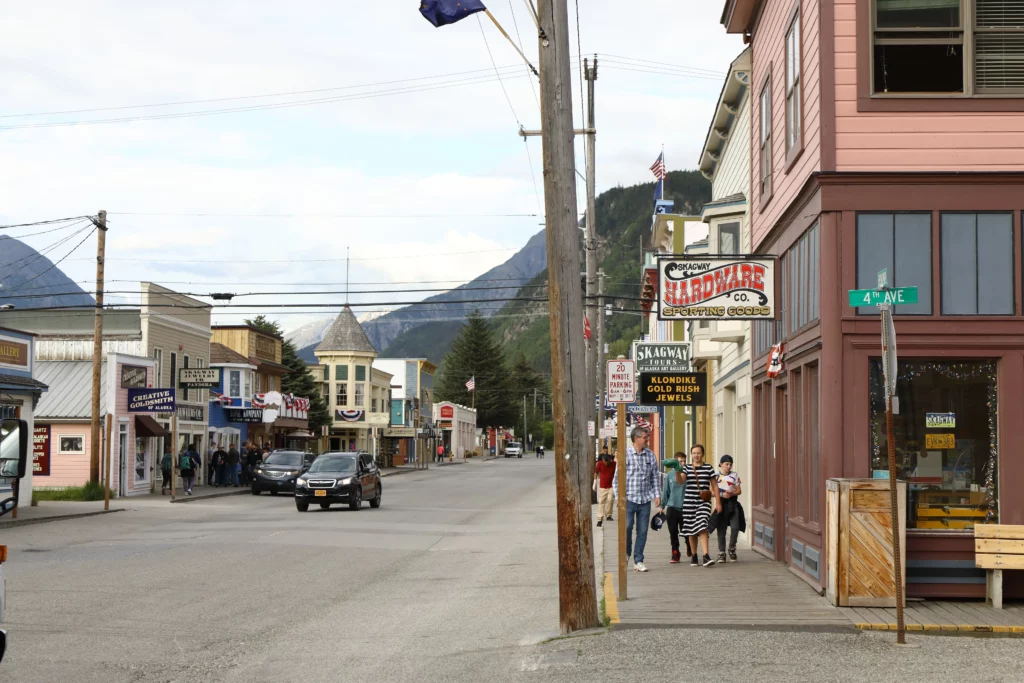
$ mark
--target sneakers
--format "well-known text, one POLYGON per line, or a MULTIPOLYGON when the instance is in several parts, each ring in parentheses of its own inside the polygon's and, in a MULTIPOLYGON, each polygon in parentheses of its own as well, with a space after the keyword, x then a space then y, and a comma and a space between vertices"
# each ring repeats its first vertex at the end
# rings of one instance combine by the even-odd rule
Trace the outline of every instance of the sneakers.
POLYGON ((614 518, 610 515, 606 517, 606 521, 614 521, 614 518))
POLYGON ((697 556, 696 555, 692 555, 691 563, 691 567, 695 567, 699 566, 699 560, 697 556))
POLYGON ((643 562, 636 562, 634 565, 634 571, 641 572, 647 572, 648 570, 644 564, 643 562))
POLYGON ((598 519, 596 526, 598 527, 602 527, 603 525, 603 520, 598 519))
POLYGON ((717 563, 723 564, 727 562, 726 556, 726 552, 720 552, 717 561, 717 563))
POLYGON ((705 554, 703 558, 703 567, 707 567, 711 566, 715 564, 715 562, 709 555, 705 554))
POLYGON ((737 557, 736 549, 735 548, 731 548, 728 553, 729 555, 729 560, 736 562, 738 558, 737 557))
POLYGON ((680 554, 678 550, 673 550, 671 555, 670 564, 678 564, 680 561, 680 554))

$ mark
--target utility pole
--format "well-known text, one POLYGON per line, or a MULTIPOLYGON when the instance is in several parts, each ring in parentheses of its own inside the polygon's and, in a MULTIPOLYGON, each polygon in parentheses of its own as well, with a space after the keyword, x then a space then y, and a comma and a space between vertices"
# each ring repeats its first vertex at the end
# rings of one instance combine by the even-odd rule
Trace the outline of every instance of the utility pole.
POLYGON ((560 627, 563 634, 598 626, 590 495, 592 479, 587 430, 587 422, 593 393, 589 391, 583 334, 583 310, 578 279, 580 271, 579 238, 575 177, 569 29, 567 0, 538 0, 541 107, 552 372, 552 388, 559 567, 560 627))
POLYGON ((107 212, 101 209, 95 222, 98 229, 96 291, 95 301, 94 336, 92 378, 92 408, 90 458, 90 481, 97 484, 100 480, 100 439, 101 430, 100 421, 100 384, 102 362, 103 320, 103 302, 106 224, 107 212))
POLYGON ((604 395, 606 363, 604 344, 604 320, 605 316, 604 289, 604 282, 605 274, 603 270, 598 270, 597 275, 598 286, 597 315, 596 325, 597 329, 597 338, 596 365, 595 371, 596 379, 595 383, 598 396, 595 425, 598 436, 605 415, 604 406, 604 395))
POLYGON ((522 437, 520 440, 523 445, 524 450, 527 444, 528 429, 527 428, 527 413, 526 411, 527 397, 525 394, 523 397, 523 422, 524 428, 522 437))
MULTIPOLYGON (((587 318, 591 325, 596 324, 597 308, 595 298, 595 275, 597 268, 597 248, 595 194, 595 141, 596 135, 594 117, 595 108, 594 99, 594 83, 597 78, 597 58, 595 54, 592 67, 584 58, 584 71, 587 84, 587 114, 585 142, 587 207, 585 227, 586 233, 585 256, 586 278, 586 308, 587 318)), ((587 374, 589 391, 588 395, 592 396, 601 391, 595 371, 595 362, 597 351, 592 338, 587 341, 587 374)), ((600 422, 595 420, 595 437, 588 440, 588 457, 592 469, 596 464, 596 439, 600 422)), ((597 402, 599 406, 602 402, 600 395, 597 402)))

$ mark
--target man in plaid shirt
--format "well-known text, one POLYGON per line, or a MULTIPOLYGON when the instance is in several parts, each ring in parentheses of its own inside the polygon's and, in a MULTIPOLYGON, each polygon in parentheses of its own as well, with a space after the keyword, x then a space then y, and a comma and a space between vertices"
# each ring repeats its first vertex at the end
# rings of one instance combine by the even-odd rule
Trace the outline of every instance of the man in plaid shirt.
MULTIPOLYGON (((634 571, 644 572, 648 571, 643 562, 644 553, 651 514, 651 502, 654 501, 654 507, 660 507, 660 495, 662 483, 662 477, 658 460, 652 451, 648 448, 649 431, 642 427, 635 427, 631 433, 632 444, 626 448, 626 555, 630 555, 635 546, 634 563, 634 571), (636 525, 636 542, 633 546, 633 531, 636 525)), ((616 471, 613 489, 617 491, 617 479, 620 471, 616 471)))

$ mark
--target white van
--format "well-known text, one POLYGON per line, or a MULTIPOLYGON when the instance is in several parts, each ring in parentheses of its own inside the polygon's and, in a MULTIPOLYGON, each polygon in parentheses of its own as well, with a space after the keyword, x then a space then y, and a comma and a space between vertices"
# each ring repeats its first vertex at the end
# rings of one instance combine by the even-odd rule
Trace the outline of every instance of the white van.
POLYGON ((509 441, 511 442, 506 443, 505 450, 505 457, 517 457, 522 458, 523 450, 521 442, 509 441))

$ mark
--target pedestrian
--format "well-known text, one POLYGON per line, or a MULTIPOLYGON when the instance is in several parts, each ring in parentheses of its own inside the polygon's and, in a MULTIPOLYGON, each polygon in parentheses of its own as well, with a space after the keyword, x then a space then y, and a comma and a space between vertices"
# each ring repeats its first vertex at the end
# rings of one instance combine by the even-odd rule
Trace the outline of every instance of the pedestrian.
POLYGON ((240 455, 234 443, 232 443, 227 454, 226 467, 226 474, 234 488, 239 486, 238 474, 238 470, 240 459, 240 455))
POLYGON ((613 521, 614 490, 612 486, 617 463, 606 450, 600 454, 599 459, 595 467, 595 482, 598 488, 598 519, 597 526, 601 527, 604 521, 613 521))
POLYGON ((721 511, 712 517, 710 527, 717 529, 719 554, 718 563, 726 563, 726 531, 729 530, 728 559, 733 562, 737 561, 736 545, 739 533, 746 528, 744 511, 738 499, 742 491, 740 478, 738 474, 732 471, 733 463, 733 457, 725 453, 720 460, 720 470, 718 474, 718 486, 721 503, 721 511))
POLYGON ((162 486, 161 495, 165 495, 168 487, 172 487, 172 469, 173 457, 170 447, 166 448, 161 460, 162 486))
MULTIPOLYGON (((674 472, 669 472, 664 477, 662 492, 662 499, 663 505, 661 510, 665 515, 670 534, 671 553, 670 564, 676 564, 680 562, 679 536, 682 524, 685 492, 685 486, 678 482, 674 472)), ((678 462, 685 461, 685 454, 681 452, 676 452, 675 457, 678 462)), ((687 546, 687 556, 691 555, 688 539, 684 536, 687 546)))
POLYGON ((246 455, 247 467, 250 485, 255 481, 255 470, 260 460, 261 453, 260 452, 254 443, 250 443, 250 447, 246 455))
MULTIPOLYGON (((651 514, 652 499, 655 507, 660 507, 661 475, 658 460, 652 451, 647 447, 649 436, 648 430, 642 427, 635 427, 631 433, 631 444, 627 446, 625 470, 627 527, 626 532, 626 555, 633 555, 634 563, 634 571, 643 572, 649 571, 643 563, 645 547, 651 514), (633 546, 633 531, 636 526, 636 542, 633 546)), ((613 483, 614 489, 621 471, 615 471, 613 483)))
POLYGON ((216 459, 215 455, 219 447, 218 442, 211 442, 208 454, 207 465, 207 470, 208 474, 207 485, 216 486, 216 459))
POLYGON ((227 485, 227 477, 226 470, 228 453, 224 451, 222 446, 219 445, 214 455, 215 471, 215 487, 223 487, 227 485))
POLYGON ((714 499, 716 511, 721 512, 718 486, 711 486, 716 477, 714 467, 704 462, 704 447, 696 443, 691 449, 691 463, 683 466, 676 476, 677 483, 685 486, 683 506, 683 532, 690 540, 690 546, 693 551, 691 566, 697 566, 702 562, 698 555, 698 546, 703 555, 703 563, 705 567, 714 565, 715 561, 710 558, 708 546, 708 532, 712 498, 714 499))
POLYGON ((192 459, 194 455, 191 446, 185 452, 180 455, 179 462, 179 467, 182 483, 183 493, 186 495, 192 495, 192 488, 194 484, 195 472, 198 462, 192 459))

